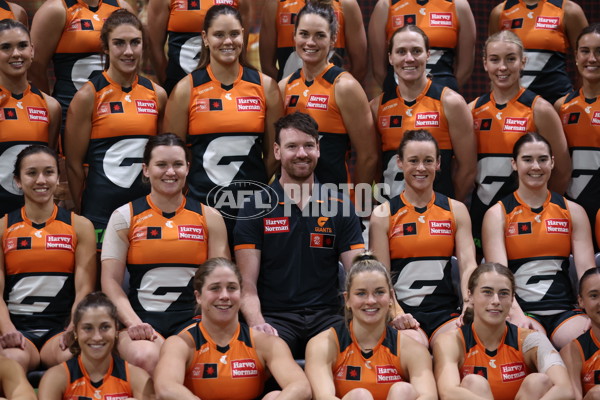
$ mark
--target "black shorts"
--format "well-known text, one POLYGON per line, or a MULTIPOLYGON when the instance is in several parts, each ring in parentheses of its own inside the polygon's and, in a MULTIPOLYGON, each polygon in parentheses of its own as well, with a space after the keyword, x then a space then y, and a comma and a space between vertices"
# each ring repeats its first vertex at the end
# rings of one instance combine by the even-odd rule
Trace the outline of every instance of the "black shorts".
POLYGON ((541 315, 529 313, 525 313, 525 315, 533 319, 542 325, 545 330, 548 337, 550 338, 555 332, 559 327, 563 323, 572 318, 579 315, 585 315, 582 309, 574 309, 573 310, 569 310, 552 315, 541 315))
POLYGON ((411 314, 420 324, 420 327, 430 339, 432 337, 436 330, 446 323, 460 316, 460 310, 456 309, 447 309, 431 311, 426 312, 406 309, 404 311, 411 314))
POLYGON ((343 318, 338 307, 332 308, 306 308, 290 311, 281 311, 263 312, 264 319, 277 330, 279 335, 289 346, 295 359, 303 359, 307 342, 316 335, 343 320, 343 318))
POLYGON ((54 328, 52 329, 42 329, 22 330, 18 331, 23 334, 23 336, 35 346, 39 352, 46 342, 51 339, 51 338, 64 332, 64 328, 54 328))

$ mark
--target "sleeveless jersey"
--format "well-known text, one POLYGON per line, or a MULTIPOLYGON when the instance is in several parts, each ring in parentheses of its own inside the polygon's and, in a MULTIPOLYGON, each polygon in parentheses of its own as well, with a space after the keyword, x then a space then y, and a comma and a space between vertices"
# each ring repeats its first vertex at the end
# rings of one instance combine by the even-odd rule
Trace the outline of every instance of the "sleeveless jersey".
POLYGON ((522 88, 516 96, 505 104, 501 105, 496 104, 493 94, 489 93, 476 99, 472 113, 474 120, 474 129, 477 139, 478 165, 476 179, 476 188, 473 192, 471 206, 471 213, 474 236, 479 239, 481 238, 481 226, 484 215, 488 208, 517 189, 517 181, 513 173, 511 161, 514 143, 523 135, 528 132, 538 132, 534 120, 533 106, 538 97, 532 92, 522 88))
POLYGON ((24 208, 14 210, 7 215, 7 227, 2 238, 6 282, 4 296, 12 321, 17 328, 21 330, 61 328, 67 325, 75 295, 74 277, 77 236, 72 224, 73 214, 55 205, 53 215, 44 223, 38 224, 34 223, 26 217, 24 208))
POLYGON ((10 7, 10 5, 4 0, 0 0, 0 20, 5 19, 11 19, 16 20, 16 18, 10 7))
POLYGON ((117 0, 100 0, 98 7, 90 7, 82 0, 62 0, 65 8, 66 20, 63 31, 52 58, 53 62, 56 81, 52 95, 59 101, 63 110, 63 120, 73 95, 92 77, 102 72, 100 32, 105 21, 111 13, 120 8, 117 0))
POLYGON ((582 362, 581 377, 583 396, 585 396, 587 392, 595 386, 600 384, 600 343, 591 328, 576 339, 574 341, 580 354, 582 362))
POLYGON ((0 171, 0 216, 22 206, 24 202, 22 192, 16 185, 13 179, 13 167, 18 153, 26 147, 33 144, 39 144, 48 145, 49 133, 50 112, 43 94, 37 88, 30 86, 20 95, 13 94, 0 85, 0 157, 4 166, 0 171))
POLYGON ((389 0, 389 8, 388 17, 385 29, 388 42, 395 30, 406 25, 416 25, 424 31, 429 39, 431 54, 426 66, 427 72, 432 74, 436 78, 444 78, 438 83, 443 83, 449 78, 455 82, 454 73, 454 67, 455 49, 458 43, 459 21, 454 1, 450 0, 389 0))
POLYGON ((129 203, 131 215, 131 223, 128 234, 129 246, 127 257, 127 266, 130 276, 130 286, 129 299, 133 309, 143 321, 149 323, 159 331, 170 331, 170 327, 176 327, 194 316, 195 297, 193 293, 192 280, 198 266, 207 260, 209 234, 202 204, 186 198, 174 213, 164 213, 152 203, 150 196, 146 196, 129 203))
POLYGON ((456 225, 449 198, 439 193, 434 193, 428 205, 421 209, 414 207, 407 202, 402 194, 390 200, 390 217, 388 234, 393 281, 397 299, 406 312, 425 312, 439 310, 442 306, 454 309, 458 306, 458 299, 454 291, 451 274, 451 264, 450 259, 454 253, 456 225))
POLYGON ((105 400, 125 400, 133 397, 133 392, 129 380, 129 364, 118 357, 114 356, 107 372, 101 381, 99 385, 92 383, 83 363, 80 356, 70 359, 62 364, 67 371, 68 383, 62 398, 65 400, 86 400, 90 399, 105 400))
POLYGON ((495 351, 487 350, 478 337, 472 324, 462 326, 459 331, 465 346, 465 358, 460 372, 461 379, 470 374, 476 374, 482 376, 488 380, 495 400, 513 400, 526 376, 531 372, 525 362, 522 350, 522 346, 526 330, 506 322, 506 329, 499 346, 495 351))
POLYGON ((142 160, 143 152, 149 136, 156 135, 158 127, 158 100, 153 83, 140 75, 130 88, 125 89, 111 80, 106 72, 90 80, 95 92, 94 110, 92 114, 92 128, 86 158, 89 169, 82 200, 82 214, 88 218, 95 224, 106 224, 112 212, 118 207, 149 192, 149 185, 144 185, 141 180, 142 160))
POLYGON ((397 382, 407 381, 406 376, 401 367, 400 348, 400 333, 395 329, 387 325, 376 346, 368 353, 363 352, 357 343, 352 332, 352 321, 347 328, 345 321, 330 328, 335 333, 339 352, 337 358, 332 367, 336 397, 341 398, 350 391, 357 388, 363 388, 369 391, 375 400, 385 400, 392 385, 397 382))
POLYGON ((527 60, 521 81, 522 85, 540 95, 553 104, 556 100, 569 92, 573 88, 570 79, 567 74, 565 58, 569 42, 565 32, 564 11, 565 0, 540 0, 536 5, 528 6, 523 0, 506 0, 498 22, 500 29, 510 30, 520 37, 523 43, 527 60))
POLYGON ((408 102, 403 99, 397 87, 384 91, 381 98, 377 113, 377 127, 381 137, 383 154, 383 179, 390 191, 387 195, 391 198, 398 196, 404 190, 404 176, 397 164, 397 151, 405 131, 412 129, 427 129, 437 141, 440 149, 441 159, 440 171, 437 171, 434 183, 434 190, 448 196, 452 197, 454 193, 452 181, 451 165, 453 153, 447 120, 441 100, 445 88, 437 83, 429 81, 424 89, 414 101, 408 102))
POLYGON ((575 302, 568 270, 571 251, 571 238, 572 226, 571 217, 565 199, 556 193, 548 192, 547 201, 538 209, 533 209, 523 203, 516 191, 500 201, 505 216, 504 233, 508 264, 515 277, 516 285, 516 297, 523 311, 544 315, 552 315, 561 311, 570 310, 575 302))
POLYGON ((581 91, 569 93, 561 107, 560 112, 573 164, 572 176, 566 196, 584 207, 593 227, 594 225, 595 217, 600 205, 600 102, 598 98, 586 99, 581 91))
MULTIPOLYGON (((297 14, 306 5, 306 0, 278 0, 276 19, 277 41, 277 60, 279 67, 278 81, 302 67, 302 61, 295 51, 294 33, 297 14)), ((337 19, 337 38, 334 44, 334 48, 330 53, 331 62, 340 67, 343 67, 345 51, 345 25, 342 6, 339 0, 333 0, 331 4, 337 19)))
POLYGON ((167 77, 165 84, 165 88, 169 94, 174 86, 183 78, 197 68, 200 54, 203 46, 202 38, 200 34, 202 30, 205 16, 209 8, 215 5, 225 4, 237 8, 239 7, 238 0, 170 0, 169 7, 169 17, 167 29, 168 37, 168 52, 167 77))
POLYGON ((202 323, 198 324, 184 333, 191 336, 195 344, 196 350, 191 364, 187 369, 184 381, 184 385, 195 395, 203 400, 247 400, 258 398, 262 392, 266 375, 265 369, 255 350, 253 340, 253 332, 246 324, 239 324, 238 328, 229 344, 224 347, 218 346, 203 328, 202 323))
POLYGON ((238 211, 218 199, 222 189, 236 196, 239 187, 235 182, 249 180, 266 183, 267 176, 262 157, 262 142, 264 137, 266 108, 266 99, 260 73, 253 69, 240 66, 239 76, 231 86, 224 86, 215 78, 209 65, 206 69, 196 70, 189 77, 193 83, 189 106, 188 142, 191 146, 192 158, 191 169, 187 179, 191 196, 206 204, 216 207, 224 214, 235 217, 238 211), (210 192, 220 186, 220 190, 210 192))
POLYGON ((346 163, 346 155, 349 149, 350 141, 335 96, 335 84, 344 70, 330 63, 312 82, 307 82, 301 69, 290 76, 285 87, 285 113, 290 114, 298 111, 306 113, 315 119, 318 124, 320 139, 319 146, 321 155, 315 170, 315 174, 321 184, 332 183, 338 185, 349 182, 346 163))

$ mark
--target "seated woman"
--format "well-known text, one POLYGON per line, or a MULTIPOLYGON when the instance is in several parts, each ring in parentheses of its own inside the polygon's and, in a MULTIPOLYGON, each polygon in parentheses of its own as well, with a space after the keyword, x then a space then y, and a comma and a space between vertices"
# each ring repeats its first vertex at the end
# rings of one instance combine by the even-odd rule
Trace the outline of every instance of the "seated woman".
POLYGON ((432 372, 431 361, 427 348, 388 325, 394 300, 392 284, 386 268, 369 253, 364 253, 357 257, 348 274, 344 295, 346 302, 346 321, 319 334, 309 341, 306 353, 306 372, 312 387, 315 399, 372 400, 401 399, 436 399, 437 395, 432 372))
POLYGON ((102 292, 94 292, 87 295, 78 305, 74 313, 74 341, 70 347, 74 357, 60 365, 54 366, 45 373, 40 383, 39 392, 39 400, 86 399, 90 398, 101 399, 154 399, 154 390, 152 381, 147 372, 140 368, 131 365, 114 355, 118 338, 118 323, 116 306, 102 292))
POLYGON ((435 375, 441 399, 492 399, 496 400, 521 399, 573 399, 573 392, 569 382, 568 373, 560 356, 546 337, 541 333, 518 327, 506 321, 515 293, 515 278, 509 269, 497 263, 486 263, 479 266, 471 275, 468 283, 469 299, 473 309, 465 318, 465 324, 460 329, 448 332, 440 336, 433 349, 435 375))
POLYGON ((591 328, 583 334, 563 348, 560 353, 566 365, 570 375, 576 398, 588 400, 600 398, 600 384, 596 377, 600 366, 599 354, 600 348, 600 316, 598 312, 600 289, 600 268, 596 267, 587 270, 582 276, 579 282, 579 305, 585 310, 591 321, 591 328))
POLYGON ((215 258, 207 261, 197 269, 194 279, 194 293, 202 315, 202 320, 189 329, 167 339, 161 351, 161 356, 155 372, 157 395, 164 400, 200 399, 205 400, 248 400, 257 398, 263 391, 265 381, 271 373, 282 390, 267 393, 262 399, 269 400, 280 398, 299 400, 311 398, 310 386, 300 367, 296 364, 287 345, 278 337, 254 330, 238 320, 241 292, 241 276, 237 267, 229 259, 215 258))

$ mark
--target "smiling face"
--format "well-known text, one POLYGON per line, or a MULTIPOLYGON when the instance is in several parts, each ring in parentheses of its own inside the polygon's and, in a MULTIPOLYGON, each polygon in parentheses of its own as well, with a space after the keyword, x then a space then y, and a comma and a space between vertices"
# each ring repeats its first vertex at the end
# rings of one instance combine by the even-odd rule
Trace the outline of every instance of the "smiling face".
POLYGON ((301 17, 294 35, 295 46, 297 53, 304 63, 313 65, 327 62, 330 49, 333 47, 335 40, 332 36, 329 24, 325 18, 317 14, 309 13, 304 13, 301 17))
POLYGON ((546 188, 549 179, 554 165, 554 159, 546 143, 537 141, 524 143, 520 148, 516 160, 512 158, 512 168, 517 172, 519 180, 519 186, 524 185, 530 188, 546 188))
POLYGON ((18 187, 23 190, 26 201, 34 202, 41 205, 53 200, 53 194, 57 187, 59 178, 56 160, 52 155, 44 152, 37 152, 29 155, 23 158, 21 162, 18 179, 15 180, 18 187))
POLYGON ((226 324, 226 323, 237 322, 237 317, 240 305, 241 287, 238 278, 232 269, 226 266, 218 266, 205 277, 201 292, 195 291, 196 300, 201 307, 203 321, 208 320, 213 323, 226 324))
POLYGON ((202 36, 204 44, 209 50, 211 63, 216 62, 224 65, 228 65, 238 61, 244 45, 243 38, 243 29, 240 21, 233 14, 221 14, 214 18, 208 30, 202 32, 202 36))
POLYGON ((107 307, 91 307, 85 310, 80 320, 75 328, 77 339, 82 355, 90 359, 102 360, 111 354, 116 342, 116 338, 118 334, 116 327, 116 321, 111 316, 107 307))
POLYGON ((352 312, 352 317, 354 321, 358 321, 362 324, 377 324, 386 320, 390 309, 392 299, 388 282, 387 277, 378 271, 367 270, 360 272, 353 276, 351 287, 344 293, 346 301, 346 305, 352 312))
POLYGON ((404 173, 405 184, 410 187, 416 190, 423 190, 428 188, 432 190, 436 172, 440 167, 440 158, 435 155, 437 154, 435 143, 431 141, 416 141, 412 140, 407 142, 402 152, 402 158, 398 160, 398 166, 404 173))
POLYGON ((586 278, 580 289, 580 294, 578 298, 579 304, 585 311, 592 321, 593 325, 600 328, 600 274, 593 274, 586 278))
POLYGON ((578 46, 576 54, 576 62, 578 70, 583 79, 592 82, 596 82, 600 80, 600 33, 593 32, 581 36, 578 42, 578 46))
POLYGON ((421 34, 411 31, 405 31, 394 34, 391 51, 388 55, 389 61, 399 79, 409 82, 425 78, 427 61, 429 57, 430 53, 426 48, 425 40, 421 34))
POLYGON ((317 164, 318 159, 320 155, 319 145, 316 139, 312 136, 295 128, 284 128, 280 131, 279 142, 274 144, 274 150, 275 158, 281 162, 282 176, 286 179, 294 181, 303 181, 311 176, 317 164))
POLYGON ((24 30, 17 28, 13 28, 0 31, 0 76, 4 75, 13 78, 24 77, 32 62, 34 54, 33 47, 28 34, 24 30))
POLYGON ((488 42, 486 48, 484 62, 484 68, 488 75, 494 87, 501 89, 507 89, 518 88, 520 85, 520 75, 525 66, 525 60, 522 49, 516 43, 500 40, 488 42))
POLYGON ((170 146, 160 145, 152 149, 149 164, 143 164, 143 175, 149 179, 151 185, 152 191, 165 195, 173 195, 181 193, 185 184, 186 178, 189 172, 189 164, 186 160, 186 155, 184 149, 178 146, 170 146))
POLYGON ((122 24, 115 27, 108 35, 108 47, 104 52, 109 55, 110 61, 110 68, 118 71, 124 74, 129 74, 136 73, 140 64, 143 49, 142 32, 135 26, 128 24, 122 24))
POLYGON ((507 317, 511 307, 513 299, 512 285, 507 276, 498 273, 494 271, 481 273, 473 291, 469 290, 469 296, 474 309, 475 321, 478 323, 483 323, 489 325, 499 325, 503 324, 507 317))

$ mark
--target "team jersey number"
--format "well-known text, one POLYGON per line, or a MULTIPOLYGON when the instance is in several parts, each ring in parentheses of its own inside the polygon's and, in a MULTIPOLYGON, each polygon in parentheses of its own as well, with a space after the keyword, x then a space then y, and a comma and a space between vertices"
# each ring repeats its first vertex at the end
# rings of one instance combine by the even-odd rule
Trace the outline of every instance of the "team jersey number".
POLYGON ((561 270, 563 260, 557 259, 544 259, 542 260, 536 260, 528 262, 520 266, 514 274, 516 286, 516 292, 519 297, 526 302, 535 302, 540 301, 545 297, 556 278, 557 273, 561 270))
POLYGON ((215 184, 221 186, 229 186, 235 178, 248 156, 258 136, 246 135, 244 136, 222 136, 211 141, 207 147, 203 157, 203 167, 211 181, 215 184))
POLYGON ((195 268, 187 268, 160 267, 149 270, 144 275, 140 283, 140 287, 137 294, 140 305, 147 311, 152 312, 164 312, 175 302, 176 302, 188 286, 194 275, 196 270, 195 268))
POLYGON ((10 313, 15 314, 29 315, 43 313, 50 304, 55 301, 58 294, 60 292, 68 278, 67 276, 49 275, 42 276, 26 276, 17 281, 9 293, 7 305, 10 313))
POLYGON ((418 260, 409 263, 403 267, 394 286, 398 300, 403 302, 408 305, 414 307, 419 307, 427 295, 431 295, 443 280, 444 276, 444 269, 449 260, 418 260))
POLYGON ((491 156, 489 157, 484 157, 478 161, 478 165, 476 181, 477 185, 477 195, 483 204, 490 205, 491 202, 501 189, 510 179, 512 172, 512 166, 510 161, 510 157, 498 156, 491 156))
POLYGON ((598 174, 600 167, 600 151, 596 150, 592 150, 574 149, 572 153, 573 167, 572 178, 567 193, 573 199, 578 199, 581 194, 588 185, 594 175, 598 174))

